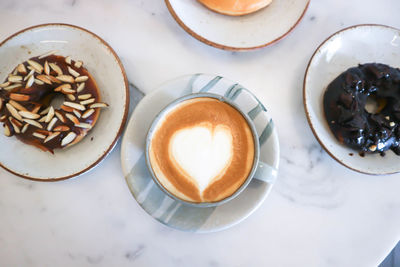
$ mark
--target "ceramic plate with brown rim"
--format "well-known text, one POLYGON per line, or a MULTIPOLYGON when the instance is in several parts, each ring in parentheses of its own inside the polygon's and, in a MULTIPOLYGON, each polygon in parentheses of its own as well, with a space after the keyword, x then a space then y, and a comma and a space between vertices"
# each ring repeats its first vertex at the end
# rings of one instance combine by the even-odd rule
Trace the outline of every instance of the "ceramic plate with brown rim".
POLYGON ((309 4, 309 0, 273 0, 271 4, 264 8, 248 15, 238 16, 230 16, 217 13, 208 9, 197 1, 193 0, 189 1, 185 0, 165 0, 167 7, 174 18, 183 29, 191 35, 201 41, 207 44, 217 48, 236 51, 256 49, 269 45, 283 38, 298 24, 305 13, 309 4))
POLYGON ((56 50, 58 55, 69 56, 75 60, 81 60, 84 66, 95 80, 97 84, 102 102, 108 103, 109 107, 101 111, 95 125, 81 141, 73 146, 55 150, 54 154, 43 151, 31 145, 24 144, 14 136, 9 138, 0 133, 0 165, 7 170, 14 174, 25 178, 43 181, 52 181, 70 178, 82 174, 96 166, 114 147, 122 131, 126 121, 129 107, 129 88, 124 69, 118 57, 112 48, 97 35, 85 29, 76 26, 64 24, 45 24, 31 27, 18 32, 9 37, 0 44, 0 80, 5 81, 9 73, 20 63, 24 62, 30 58, 56 50))
POLYGON ((380 25, 357 25, 342 30, 334 34, 322 43, 315 52, 310 61, 305 74, 303 93, 304 106, 309 124, 315 136, 323 148, 338 162, 351 169, 362 173, 378 175, 395 173, 400 171, 400 157, 396 155, 391 151, 387 151, 383 157, 379 153, 373 154, 367 154, 362 158, 357 151, 339 143, 331 131, 325 117, 323 106, 323 96, 328 84, 340 74, 349 68, 365 63, 381 63, 398 68, 400 67, 400 30, 388 26, 380 25))

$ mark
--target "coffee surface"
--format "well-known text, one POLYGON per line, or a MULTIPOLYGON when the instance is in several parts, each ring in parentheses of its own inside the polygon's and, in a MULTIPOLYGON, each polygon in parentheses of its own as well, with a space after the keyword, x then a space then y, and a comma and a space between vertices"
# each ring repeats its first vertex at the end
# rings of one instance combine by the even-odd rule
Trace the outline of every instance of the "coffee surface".
POLYGON ((232 195, 247 179, 252 169, 254 158, 254 142, 251 130, 244 117, 234 108, 228 104, 213 98, 201 97, 184 101, 168 112, 155 128, 149 148, 149 157, 151 166, 156 177, 162 186, 172 194, 186 201, 195 202, 216 202, 232 195))

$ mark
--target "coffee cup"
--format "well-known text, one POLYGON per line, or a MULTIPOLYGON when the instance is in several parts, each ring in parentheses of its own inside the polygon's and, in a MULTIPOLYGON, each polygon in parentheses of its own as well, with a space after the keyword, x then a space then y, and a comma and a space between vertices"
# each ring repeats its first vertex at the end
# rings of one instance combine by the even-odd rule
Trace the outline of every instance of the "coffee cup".
POLYGON ((260 147, 258 137, 254 123, 236 104, 223 96, 210 93, 194 93, 177 99, 165 107, 154 119, 148 131, 146 141, 146 163, 152 178, 159 188, 173 199, 186 205, 201 207, 209 207, 221 205, 235 198, 246 188, 253 178, 265 181, 263 170, 266 165, 259 160, 259 153, 260 147))

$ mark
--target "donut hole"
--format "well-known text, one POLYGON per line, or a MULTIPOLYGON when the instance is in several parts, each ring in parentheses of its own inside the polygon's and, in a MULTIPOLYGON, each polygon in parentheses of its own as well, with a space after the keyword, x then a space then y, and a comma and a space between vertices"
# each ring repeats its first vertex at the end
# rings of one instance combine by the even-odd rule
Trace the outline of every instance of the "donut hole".
POLYGON ((49 106, 53 106, 53 107, 55 110, 60 109, 63 104, 65 100, 65 96, 62 94, 55 94, 51 96, 49 97, 51 97, 50 101, 49 106))
POLYGON ((365 108, 366 112, 370 113, 371 114, 377 114, 381 112, 385 107, 387 104, 387 100, 384 98, 379 98, 374 95, 369 95, 366 100, 365 108))

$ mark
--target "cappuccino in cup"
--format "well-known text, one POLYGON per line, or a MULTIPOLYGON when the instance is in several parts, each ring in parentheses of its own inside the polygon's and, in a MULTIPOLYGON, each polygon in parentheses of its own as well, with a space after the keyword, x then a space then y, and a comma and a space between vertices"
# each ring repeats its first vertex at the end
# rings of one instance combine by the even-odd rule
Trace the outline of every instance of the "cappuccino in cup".
POLYGON ((212 203, 219 202, 230 197, 248 182, 257 163, 258 158, 256 146, 258 145, 253 128, 239 110, 227 102, 215 97, 200 96, 183 100, 163 111, 153 123, 147 139, 147 161, 156 182, 165 191, 172 196, 185 202, 194 203, 212 203))

